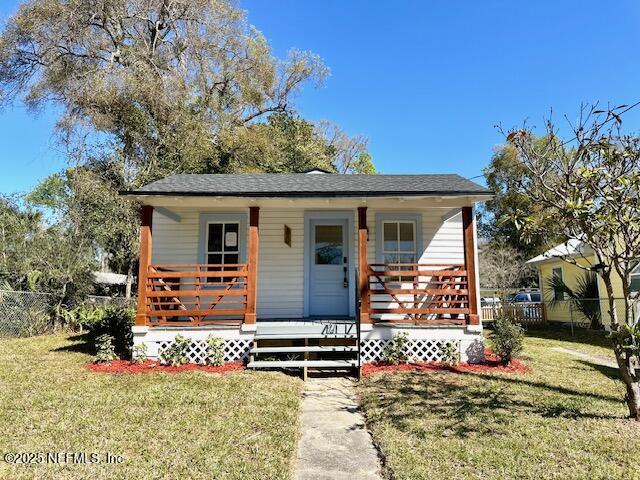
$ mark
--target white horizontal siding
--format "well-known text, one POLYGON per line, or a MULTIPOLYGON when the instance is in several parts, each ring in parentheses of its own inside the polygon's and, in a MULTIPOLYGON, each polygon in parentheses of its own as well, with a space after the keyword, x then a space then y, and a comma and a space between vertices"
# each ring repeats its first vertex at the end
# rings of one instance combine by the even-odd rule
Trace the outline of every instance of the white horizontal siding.
MULTIPOLYGON (((302 317, 304 310, 304 208, 292 207, 264 208, 260 209, 260 237, 257 311, 259 318, 289 318, 302 317), (284 243, 284 224, 291 228, 291 248, 284 243)), ((410 213, 421 212, 423 250, 420 263, 462 263, 464 259, 461 216, 457 215, 445 222, 441 218, 451 208, 409 208, 377 209, 369 207, 367 217, 369 236, 367 252, 369 262, 376 262, 376 213, 389 211, 410 213)), ((247 213, 247 209, 175 208, 170 209, 181 217, 179 224, 155 212, 153 220, 153 263, 198 263, 198 257, 200 213, 247 213)), ((357 214, 356 221, 351 237, 355 252, 351 267, 356 269, 357 253, 357 214)), ((336 209, 344 210, 346 206, 339 205, 336 209)), ((355 214, 356 204, 350 204, 355 214)))

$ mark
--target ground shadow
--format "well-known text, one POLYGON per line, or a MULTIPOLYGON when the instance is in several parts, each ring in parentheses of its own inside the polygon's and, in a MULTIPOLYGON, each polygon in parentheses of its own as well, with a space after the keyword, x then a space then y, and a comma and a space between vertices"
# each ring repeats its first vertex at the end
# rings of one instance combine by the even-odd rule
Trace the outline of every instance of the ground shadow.
POLYGON ((527 327, 526 332, 527 337, 561 341, 573 343, 585 344, 607 348, 611 348, 611 342, 607 337, 607 332, 603 330, 592 330, 582 327, 574 327, 573 334, 569 326, 561 325, 548 325, 543 327, 531 326, 527 327))
POLYGON ((378 379, 376 389, 380 393, 374 405, 386 412, 384 418, 400 430, 410 432, 415 430, 416 420, 426 412, 435 418, 444 435, 462 438, 480 435, 502 435, 512 433, 513 421, 524 415, 543 418, 594 419, 620 419, 624 416, 591 411, 585 405, 584 397, 620 403, 618 397, 594 394, 542 382, 532 381, 525 378, 493 377, 472 372, 457 374, 414 373, 410 375, 391 375, 378 379), (537 395, 526 395, 529 388, 543 390, 537 395), (525 390, 515 391, 507 387, 512 384, 523 386, 525 390), (480 381, 463 381, 460 376, 475 377, 480 381), (551 393, 564 395, 555 401, 551 393))
POLYGON ((576 360, 577 362, 589 367, 597 371, 608 378, 614 380, 621 380, 620 372, 619 372, 618 368, 589 361, 585 360, 576 360))
POLYGON ((96 353, 94 338, 88 333, 83 333, 74 335, 67 338, 74 343, 50 350, 56 352, 69 352, 82 353, 94 356, 96 353))

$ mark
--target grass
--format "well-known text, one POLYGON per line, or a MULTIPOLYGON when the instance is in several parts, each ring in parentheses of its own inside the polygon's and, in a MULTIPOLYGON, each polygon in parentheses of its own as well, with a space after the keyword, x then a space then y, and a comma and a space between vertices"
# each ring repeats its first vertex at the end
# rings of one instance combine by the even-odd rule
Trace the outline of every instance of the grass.
POLYGON ((280 374, 260 372, 235 372, 220 376, 196 372, 172 374, 115 375, 89 372, 82 366, 91 359, 80 336, 53 335, 23 339, 0 339, 0 454, 11 452, 97 452, 100 456, 110 453, 123 456, 121 464, 50 464, 12 465, 0 460, 0 478, 23 479, 66 479, 89 478, 101 479, 184 478, 273 479, 289 478, 297 438, 299 406, 302 382, 280 374))
POLYGON ((625 418, 624 390, 615 369, 603 367, 554 349, 563 346, 602 356, 612 357, 603 333, 577 331, 573 338, 568 331, 547 329, 529 331, 522 360, 533 370, 525 375, 434 372, 382 373, 364 379, 360 391, 369 427, 385 458, 386 473, 392 478, 409 479, 571 479, 640 478, 640 452, 637 448, 640 425, 625 418))

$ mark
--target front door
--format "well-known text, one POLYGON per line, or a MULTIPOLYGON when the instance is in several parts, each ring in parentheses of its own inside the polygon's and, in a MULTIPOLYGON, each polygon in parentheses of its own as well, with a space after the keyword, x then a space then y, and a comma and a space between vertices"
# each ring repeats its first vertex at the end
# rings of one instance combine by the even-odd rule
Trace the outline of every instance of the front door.
POLYGON ((349 287, 348 274, 349 270, 347 220, 335 219, 337 220, 324 219, 310 221, 310 256, 310 260, 309 305, 309 314, 313 316, 349 316, 349 287))

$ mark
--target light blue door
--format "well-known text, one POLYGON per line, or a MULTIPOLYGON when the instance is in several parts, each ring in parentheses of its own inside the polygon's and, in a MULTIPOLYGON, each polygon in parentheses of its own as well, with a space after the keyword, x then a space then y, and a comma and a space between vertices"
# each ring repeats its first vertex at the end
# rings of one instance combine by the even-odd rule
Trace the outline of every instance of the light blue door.
POLYGON ((349 270, 347 220, 339 220, 324 219, 310 221, 310 259, 309 306, 309 314, 313 316, 349 316, 349 289, 348 274, 349 270))

